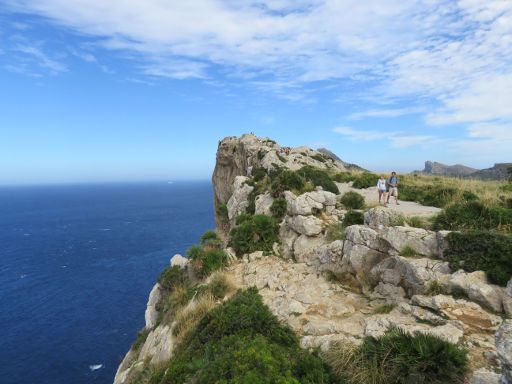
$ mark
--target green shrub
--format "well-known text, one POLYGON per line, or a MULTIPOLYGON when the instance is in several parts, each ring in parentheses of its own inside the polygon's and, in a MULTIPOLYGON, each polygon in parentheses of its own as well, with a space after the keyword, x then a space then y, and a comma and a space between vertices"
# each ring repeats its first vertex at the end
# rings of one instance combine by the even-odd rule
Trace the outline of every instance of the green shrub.
POLYGON ((318 357, 300 348, 298 339, 290 328, 282 324, 278 320, 263 303, 255 287, 244 291, 240 291, 225 303, 213 309, 205 315, 196 327, 186 337, 171 360, 161 384, 180 384, 195 382, 203 384, 224 383, 259 383, 322 384, 333 383, 327 368, 318 357))
POLYGON ((323 190, 331 192, 337 194, 340 192, 339 191, 335 183, 334 183, 326 172, 319 169, 309 166, 305 166, 296 172, 300 175, 306 180, 310 181, 312 183, 316 186, 322 186, 323 190))
POLYGON ((346 227, 353 225, 360 224, 364 224, 364 216, 362 212, 349 210, 344 216, 343 221, 343 225, 346 227))
POLYGON ((453 232, 448 235, 448 248, 443 254, 449 262, 452 269, 455 270, 461 268, 469 272, 481 270, 485 271, 490 282, 499 285, 505 286, 512 275, 512 236, 499 233, 484 231, 472 231, 465 233, 453 232))
POLYGON ((429 334, 420 334, 413 336, 397 328, 388 331, 380 338, 366 337, 361 345, 357 347, 340 344, 326 353, 326 359, 340 377, 342 382, 347 382, 351 384, 371 384, 448 383, 463 383, 468 364, 467 351, 439 338, 429 334))
POLYGON ((441 294, 446 294, 446 292, 443 286, 436 280, 432 280, 429 284, 426 293, 425 291, 426 295, 433 296, 441 294))
POLYGON ((504 191, 505 192, 512 192, 512 183, 508 183, 510 184, 507 184, 500 186, 500 190, 504 191))
POLYGON ((278 223, 275 218, 263 215, 257 215, 251 216, 247 215, 241 223, 231 231, 231 239, 230 244, 234 249, 237 255, 240 256, 246 253, 251 253, 255 251, 261 251, 268 252, 272 250, 273 243, 278 242, 278 234, 279 228, 278 223))
POLYGON ((228 255, 221 249, 213 249, 205 250, 198 246, 191 246, 187 252, 189 257, 196 272, 202 277, 208 276, 214 271, 219 269, 227 265, 228 261, 228 255))
POLYGON ((326 162, 326 158, 323 156, 319 154, 317 154, 312 156, 311 157, 311 158, 320 162, 324 163, 326 162))
POLYGON ((356 179, 356 176, 349 172, 342 172, 336 174, 332 177, 333 181, 344 183, 348 182, 353 181, 356 179))
POLYGON ((352 186, 354 188, 363 189, 371 187, 376 186, 379 178, 379 176, 375 174, 367 172, 363 172, 362 174, 356 175, 352 186))
POLYGON ((215 242, 215 241, 219 240, 218 236, 216 232, 209 230, 211 231, 206 231, 201 237, 201 244, 205 245, 213 241, 215 242))
POLYGON ((421 217, 417 216, 410 216, 412 217, 407 217, 406 221, 409 226, 419 228, 425 228, 427 227, 427 223, 425 219, 421 217))
MULTIPOLYGON (((403 200, 410 201, 414 201, 427 206, 432 206, 441 208, 453 202, 456 198, 458 191, 456 188, 434 185, 425 185, 421 186, 404 184, 399 184, 399 197, 403 200)), ((465 195, 468 200, 473 200, 478 197, 468 190, 462 193, 463 199, 465 195)))
POLYGON ((373 314, 387 314, 391 312, 395 307, 395 305, 391 304, 382 304, 384 305, 380 305, 373 310, 373 314))
POLYGON ((305 182, 304 178, 297 173, 293 171, 287 170, 282 170, 273 180, 271 184, 271 193, 273 197, 279 197, 283 192, 287 190, 294 191, 301 191, 304 186, 305 182))
POLYGON ((512 210, 498 206, 493 206, 489 207, 478 201, 470 201, 454 204, 449 206, 435 218, 433 226, 435 230, 445 229, 450 230, 479 229, 498 229, 506 231, 510 231, 512 226, 512 210))
POLYGON ((405 217, 401 214, 394 214, 390 219, 389 226, 403 226, 405 223, 405 217))
POLYGON ((216 212, 217 216, 222 219, 227 220, 228 218, 228 211, 227 206, 225 203, 221 203, 217 205, 216 212))
POLYGON ((346 236, 345 232, 345 228, 342 223, 336 223, 328 226, 326 232, 326 239, 328 242, 332 242, 338 240, 345 240, 346 236))
POLYGON ((253 169, 252 174, 252 176, 253 180, 257 182, 261 180, 266 176, 267 176, 267 170, 264 168, 261 167, 253 169))
POLYGON ((273 216, 274 217, 278 219, 282 219, 286 213, 287 209, 287 203, 286 199, 282 198, 276 198, 273 202, 270 208, 270 210, 273 216))
POLYGON ((346 208, 351 209, 361 209, 363 208, 365 204, 365 200, 363 196, 358 193, 353 191, 348 191, 350 192, 347 192, 341 197, 340 201, 346 208))
POLYGON ((207 290, 214 298, 219 299, 223 299, 226 295, 226 294, 235 289, 231 281, 228 276, 222 273, 214 275, 208 285, 207 290))
POLYGON ((170 266, 163 270, 158 279, 158 282, 163 289, 167 290, 171 290, 180 285, 184 285, 188 282, 188 278, 187 273, 185 269, 178 266, 170 266))

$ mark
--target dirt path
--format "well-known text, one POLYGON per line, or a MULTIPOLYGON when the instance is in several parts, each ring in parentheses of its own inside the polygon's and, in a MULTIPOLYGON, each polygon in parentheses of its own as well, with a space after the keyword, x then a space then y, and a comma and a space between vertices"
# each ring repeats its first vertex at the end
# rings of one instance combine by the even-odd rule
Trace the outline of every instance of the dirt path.
MULTIPOLYGON (((394 197, 390 197, 390 202, 387 207, 407 216, 421 216, 425 217, 432 216, 440 212, 440 208, 428 206, 424 206, 416 202, 404 201, 399 200, 400 205, 396 205, 394 197)), ((372 187, 365 189, 356 189, 351 187, 351 183, 336 183, 341 195, 349 191, 353 191, 363 195, 368 206, 377 205, 378 203, 378 193, 376 187, 372 187)))

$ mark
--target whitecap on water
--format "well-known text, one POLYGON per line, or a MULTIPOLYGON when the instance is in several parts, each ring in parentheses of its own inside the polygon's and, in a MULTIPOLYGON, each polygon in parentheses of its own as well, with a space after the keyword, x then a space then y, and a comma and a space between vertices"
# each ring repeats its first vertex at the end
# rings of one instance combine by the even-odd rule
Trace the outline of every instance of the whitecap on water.
POLYGON ((103 364, 94 364, 96 365, 90 365, 89 368, 92 372, 93 371, 100 369, 104 367, 103 364))

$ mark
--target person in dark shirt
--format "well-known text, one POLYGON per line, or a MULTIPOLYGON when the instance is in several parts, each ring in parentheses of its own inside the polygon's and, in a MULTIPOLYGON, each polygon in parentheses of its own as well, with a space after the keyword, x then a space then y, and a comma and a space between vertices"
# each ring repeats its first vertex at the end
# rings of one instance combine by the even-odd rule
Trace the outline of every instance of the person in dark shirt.
POLYGON ((387 203, 389 203, 390 196, 394 195, 396 203, 398 205, 399 205, 398 198, 398 182, 399 184, 398 178, 396 174, 396 172, 392 171, 391 176, 388 180, 388 188, 387 203))

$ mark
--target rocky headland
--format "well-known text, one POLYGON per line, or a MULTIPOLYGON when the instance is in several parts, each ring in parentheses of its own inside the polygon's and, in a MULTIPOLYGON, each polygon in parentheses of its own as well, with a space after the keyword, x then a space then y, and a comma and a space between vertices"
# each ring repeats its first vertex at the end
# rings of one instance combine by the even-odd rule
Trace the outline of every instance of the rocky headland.
MULTIPOLYGON (((417 228, 407 224, 407 216, 432 216, 441 209, 412 203, 386 207, 374 206, 374 188, 357 192, 366 199, 367 209, 349 208, 342 197, 348 192, 355 192, 350 183, 329 183, 313 171, 320 170, 330 175, 349 171, 346 163, 328 154, 305 147, 284 149, 274 141, 250 135, 226 138, 219 143, 213 179, 217 239, 211 236, 227 258, 221 273, 234 286, 218 297, 202 313, 225 302, 239 289, 256 287, 264 303, 279 320, 295 332, 303 349, 319 351, 320 356, 339 344, 360 345, 369 335, 378 338, 391 329, 399 329, 410 335, 432 335, 468 351, 468 368, 461 382, 485 384, 512 383, 512 279, 504 286, 491 284, 485 272, 454 269, 445 257, 450 231, 417 228), (243 228, 258 227, 251 220, 262 216, 272 217, 276 224, 273 235, 254 237, 254 244, 241 243, 243 228), (304 185, 294 185, 293 172, 303 172, 308 182, 304 185), (356 225, 349 221, 354 215, 362 218, 356 225), (284 189, 276 180, 295 187, 284 189)), ((175 329, 182 326, 180 316, 204 305, 197 292, 183 304, 181 312, 173 312, 163 304, 169 291, 160 280, 151 290, 145 316, 146 326, 140 337, 119 366, 114 383, 159 382, 143 379, 157 371, 167 378, 170 374, 166 365, 178 352, 183 339, 175 329)), ((197 284, 207 284, 219 274, 198 275, 194 256, 187 258, 177 255, 170 260, 170 265, 183 270, 197 284)))

